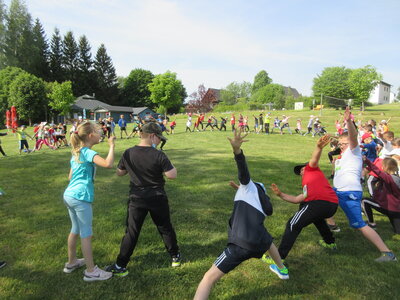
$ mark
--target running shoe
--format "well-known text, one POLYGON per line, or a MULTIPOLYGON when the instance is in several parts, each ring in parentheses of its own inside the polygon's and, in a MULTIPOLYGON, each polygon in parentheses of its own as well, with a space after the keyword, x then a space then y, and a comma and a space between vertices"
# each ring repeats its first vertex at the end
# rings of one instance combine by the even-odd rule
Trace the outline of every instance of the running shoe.
POLYGON ((97 281, 101 281, 110 279, 113 275, 113 273, 105 271, 95 266, 92 272, 88 272, 86 269, 84 272, 84 276, 83 280, 87 282, 97 281))
POLYGON ((4 261, 0 261, 0 269, 6 266, 7 263, 4 261))
POLYGON ((120 277, 124 277, 128 275, 129 273, 129 271, 124 267, 119 267, 115 264, 109 266, 107 266, 106 269, 107 272, 111 272, 114 276, 120 277))
POLYGON ((281 279, 285 280, 289 279, 288 269, 285 267, 284 266, 281 270, 276 264, 273 264, 269 267, 272 272, 273 272, 281 279))
POLYGON ((77 259, 77 261, 73 264, 71 264, 65 263, 65 266, 63 270, 64 273, 70 273, 79 268, 80 268, 85 265, 85 261, 84 258, 80 258, 82 259, 77 259))
POLYGON ((319 245, 320 245, 325 248, 332 250, 337 250, 337 246, 336 243, 331 243, 329 244, 327 243, 323 240, 319 240, 319 245))
POLYGON ((382 252, 382 255, 378 258, 374 260, 377 262, 393 262, 397 261, 397 259, 393 252, 382 252))
POLYGON ((179 267, 181 264, 181 258, 180 253, 176 254, 178 255, 172 256, 172 261, 171 266, 174 267, 179 267))

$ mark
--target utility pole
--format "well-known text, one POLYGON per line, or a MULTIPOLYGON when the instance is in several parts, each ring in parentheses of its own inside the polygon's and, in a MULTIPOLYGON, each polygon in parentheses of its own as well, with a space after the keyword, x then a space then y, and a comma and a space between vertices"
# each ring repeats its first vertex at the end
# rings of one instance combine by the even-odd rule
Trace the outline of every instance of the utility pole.
POLYGON ((322 101, 323 97, 323 94, 321 93, 320 108, 320 116, 322 116, 322 105, 323 99, 322 101))

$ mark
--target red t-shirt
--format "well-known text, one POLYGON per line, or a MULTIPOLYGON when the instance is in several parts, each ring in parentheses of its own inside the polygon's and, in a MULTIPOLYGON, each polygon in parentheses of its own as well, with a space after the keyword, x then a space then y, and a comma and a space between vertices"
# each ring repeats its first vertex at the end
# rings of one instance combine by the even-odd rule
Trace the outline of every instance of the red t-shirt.
POLYGON ((302 180, 303 192, 305 198, 304 202, 312 201, 317 200, 321 200, 330 202, 334 203, 338 203, 338 199, 334 191, 323 173, 318 166, 316 169, 311 167, 307 164, 305 168, 304 173, 302 180))
MULTIPOLYGON (((383 159, 378 157, 373 163, 376 167, 377 166, 380 170, 384 170, 383 169, 382 165, 383 159)), ((368 175, 371 175, 375 177, 378 177, 375 173, 371 171, 368 175)))

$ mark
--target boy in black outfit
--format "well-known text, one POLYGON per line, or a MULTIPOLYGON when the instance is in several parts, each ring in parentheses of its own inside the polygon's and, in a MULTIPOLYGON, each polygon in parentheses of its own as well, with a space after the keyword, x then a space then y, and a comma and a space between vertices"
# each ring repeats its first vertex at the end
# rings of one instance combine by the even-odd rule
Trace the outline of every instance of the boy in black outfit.
POLYGON ((126 267, 135 248, 145 217, 149 213, 163 240, 166 248, 172 259, 172 267, 176 267, 180 266, 180 255, 175 232, 170 220, 170 214, 167 195, 164 189, 165 181, 163 174, 169 179, 175 179, 177 176, 177 171, 168 158, 165 153, 154 148, 165 138, 162 134, 160 126, 153 122, 150 122, 142 126, 141 140, 138 145, 128 149, 123 154, 117 168, 117 176, 123 176, 129 173, 130 179, 130 185, 129 200, 127 210, 127 222, 126 233, 121 242, 120 251, 115 264, 107 267, 107 271, 112 272, 114 275, 122 277, 128 275, 128 271, 126 267))
POLYGON ((231 144, 238 170, 238 177, 240 184, 236 193, 234 201, 234 208, 229 222, 228 235, 228 245, 211 267, 205 274, 196 291, 195 300, 208 299, 212 287, 219 279, 242 263, 242 262, 251 258, 261 258, 264 251, 268 251, 271 256, 276 262, 275 268, 270 269, 282 279, 288 279, 289 277, 287 268, 283 264, 276 247, 272 242, 272 238, 264 226, 263 223, 266 216, 272 215, 272 206, 262 184, 251 180, 244 155, 241 149, 241 144, 247 141, 243 139, 248 135, 241 136, 242 132, 235 131, 233 139, 228 138, 231 144))

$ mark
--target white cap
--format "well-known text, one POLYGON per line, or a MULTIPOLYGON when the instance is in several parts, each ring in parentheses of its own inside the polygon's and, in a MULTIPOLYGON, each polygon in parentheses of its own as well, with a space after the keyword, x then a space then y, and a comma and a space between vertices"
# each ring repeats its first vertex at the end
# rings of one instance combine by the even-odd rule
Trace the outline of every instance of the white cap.
POLYGON ((382 120, 381 123, 387 123, 386 120, 382 120))

